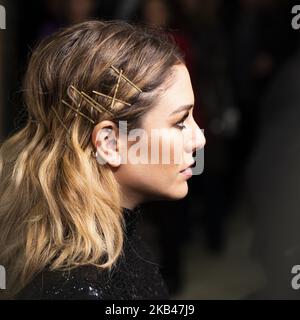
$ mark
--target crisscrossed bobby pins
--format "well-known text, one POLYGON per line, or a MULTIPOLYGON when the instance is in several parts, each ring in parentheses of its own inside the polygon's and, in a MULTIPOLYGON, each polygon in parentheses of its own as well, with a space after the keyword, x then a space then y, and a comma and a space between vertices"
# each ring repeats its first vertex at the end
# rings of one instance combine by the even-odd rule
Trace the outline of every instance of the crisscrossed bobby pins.
MULTIPOLYGON (((80 110, 81 105, 83 101, 87 102, 91 107, 100 113, 107 113, 113 116, 113 110, 116 102, 121 103, 127 106, 131 106, 131 104, 122 100, 118 99, 117 96, 121 80, 124 80, 141 93, 144 92, 140 88, 126 77, 123 73, 122 69, 118 70, 117 68, 110 64, 110 67, 118 76, 117 82, 114 90, 113 97, 94 90, 93 93, 99 96, 105 97, 111 101, 110 107, 105 107, 83 91, 79 91, 75 86, 71 85, 68 90, 73 90, 80 98, 79 104, 75 107, 70 104, 63 99, 62 104, 71 109, 75 112, 74 117, 81 116, 93 124, 96 122, 90 117, 81 111, 80 110)), ((59 121, 66 131, 70 138, 71 133, 70 131, 62 120, 53 106, 52 105, 52 110, 59 121)))
MULTIPOLYGON (((88 116, 82 112, 80 110, 82 100, 84 100, 93 108, 97 111, 101 113, 108 113, 113 116, 113 109, 116 102, 118 102, 131 107, 131 104, 121 100, 117 98, 117 95, 121 79, 125 80, 128 83, 137 90, 142 93, 143 91, 123 74, 123 69, 119 70, 112 65, 110 66, 118 75, 118 79, 115 88, 113 97, 99 92, 94 90, 93 93, 99 96, 102 96, 106 98, 111 100, 111 104, 109 108, 103 106, 89 95, 84 92, 79 90, 75 88, 72 84, 69 89, 71 89, 77 93, 81 98, 80 102, 76 108, 64 100, 62 100, 62 103, 69 108, 73 110, 76 114, 75 116, 79 115, 83 117, 89 121, 93 124, 96 122, 88 116)), ((58 115, 58 114, 53 106, 52 109, 58 118, 61 123, 65 126, 63 122, 58 115)), ((69 132, 67 128, 65 129, 69 132)))

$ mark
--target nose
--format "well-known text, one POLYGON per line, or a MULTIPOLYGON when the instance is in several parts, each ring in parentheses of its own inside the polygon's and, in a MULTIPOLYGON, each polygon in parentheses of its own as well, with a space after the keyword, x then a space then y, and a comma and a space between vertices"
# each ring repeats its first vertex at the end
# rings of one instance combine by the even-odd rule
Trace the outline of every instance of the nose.
POLYGON ((202 149, 205 145, 206 144, 206 140, 203 131, 205 130, 200 129, 196 122, 194 121, 193 125, 187 130, 185 132, 184 139, 185 151, 188 156, 192 153, 195 154, 198 149, 202 149))
POLYGON ((200 129, 196 122, 195 123, 194 135, 193 140, 193 153, 195 153, 198 149, 202 149, 205 145, 206 143, 206 139, 204 135, 204 129, 200 129))

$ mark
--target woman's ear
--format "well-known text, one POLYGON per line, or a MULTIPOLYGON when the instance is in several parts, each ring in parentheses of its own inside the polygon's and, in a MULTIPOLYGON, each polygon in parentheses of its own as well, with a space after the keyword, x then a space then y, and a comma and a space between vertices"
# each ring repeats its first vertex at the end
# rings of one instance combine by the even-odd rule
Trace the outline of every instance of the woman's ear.
POLYGON ((114 167, 120 166, 121 162, 120 145, 118 129, 114 123, 110 121, 103 121, 98 124, 95 127, 92 134, 92 141, 94 146, 96 150, 96 156, 98 164, 108 164, 114 167))

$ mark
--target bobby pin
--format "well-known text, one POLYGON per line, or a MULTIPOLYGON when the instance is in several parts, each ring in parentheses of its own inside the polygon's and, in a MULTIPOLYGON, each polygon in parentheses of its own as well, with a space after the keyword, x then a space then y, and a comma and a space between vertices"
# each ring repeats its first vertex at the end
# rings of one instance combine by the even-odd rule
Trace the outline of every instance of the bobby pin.
POLYGON ((112 65, 110 67, 121 77, 135 88, 140 92, 142 93, 143 91, 137 86, 132 82, 124 75, 122 73, 123 71, 122 70, 120 71, 112 65))
POLYGON ((94 108, 100 113, 105 112, 111 113, 109 114, 112 115, 113 115, 111 111, 110 111, 106 108, 96 101, 91 97, 84 92, 77 90, 73 85, 69 88, 71 88, 78 94, 94 108))
POLYGON ((53 106, 51 107, 55 115, 63 127, 64 127, 68 134, 70 134, 70 131, 63 122, 59 116, 57 112, 53 106))
POLYGON ((122 68, 119 74, 119 77, 117 83, 114 93, 114 94, 111 104, 111 109, 115 108, 114 107, 114 105, 116 97, 117 92, 119 88, 120 82, 122 75, 123 71, 122 68))
POLYGON ((62 103, 74 111, 78 114, 82 116, 92 123, 95 124, 95 121, 91 119, 91 118, 87 116, 83 113, 81 112, 77 109, 73 107, 68 103, 66 101, 62 100, 62 103))
MULTIPOLYGON (((93 91, 93 93, 95 93, 97 95, 105 97, 109 99, 113 99, 112 97, 105 94, 101 93, 97 91, 93 91)), ((129 106, 131 106, 131 104, 124 101, 120 100, 116 98, 115 97, 115 101, 126 105, 129 106)))

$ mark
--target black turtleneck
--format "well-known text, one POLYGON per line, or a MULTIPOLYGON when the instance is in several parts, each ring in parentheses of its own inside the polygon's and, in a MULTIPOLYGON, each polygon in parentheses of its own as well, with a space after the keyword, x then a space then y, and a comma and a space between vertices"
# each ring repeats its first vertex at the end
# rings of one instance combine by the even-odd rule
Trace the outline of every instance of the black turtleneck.
POLYGON ((123 208, 126 227, 124 241, 124 254, 119 259, 116 265, 110 273, 89 265, 78 267, 67 272, 45 270, 40 273, 18 294, 17 299, 80 299, 103 300, 113 300, 154 299, 169 299, 169 293, 159 269, 159 265, 154 260, 154 256, 141 238, 137 231, 137 226, 141 212, 140 205, 133 209, 123 208))

